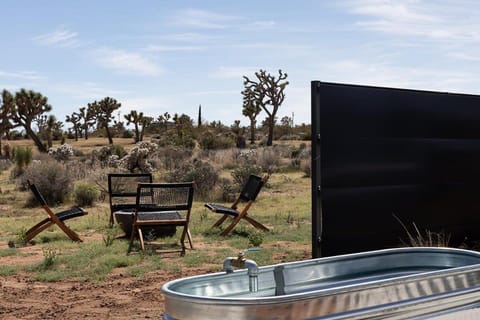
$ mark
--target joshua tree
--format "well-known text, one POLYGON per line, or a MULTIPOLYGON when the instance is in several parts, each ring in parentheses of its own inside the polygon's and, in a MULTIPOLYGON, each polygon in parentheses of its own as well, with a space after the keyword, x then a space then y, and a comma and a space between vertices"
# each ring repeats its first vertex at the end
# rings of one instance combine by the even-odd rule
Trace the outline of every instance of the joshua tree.
POLYGON ((80 122, 83 119, 83 123, 79 126, 84 130, 84 134, 85 140, 88 140, 88 132, 89 128, 93 126, 96 122, 95 117, 95 112, 96 112, 93 105, 88 103, 87 107, 83 107, 78 110, 80 111, 78 114, 80 122))
POLYGON ((144 116, 142 120, 140 135, 140 141, 143 141, 145 130, 146 128, 150 126, 153 121, 153 117, 145 116, 144 116))
POLYGON ((12 95, 6 90, 2 90, 2 103, 0 106, 0 157, 2 157, 2 146, 1 142, 4 135, 8 135, 9 130, 13 128, 13 124, 10 121, 10 112, 13 108, 14 100, 12 95))
POLYGON ((171 115, 167 112, 166 112, 162 115, 158 116, 157 120, 161 125, 164 129, 166 131, 168 127, 168 123, 171 118, 171 115))
POLYGON ((66 122, 68 122, 72 123, 72 125, 74 132, 75 137, 75 141, 78 141, 79 132, 81 129, 81 125, 80 121, 81 119, 79 114, 74 112, 70 115, 67 115, 66 118, 66 122))
POLYGON ((88 108, 93 108, 94 112, 97 123, 98 126, 105 128, 109 144, 113 144, 113 140, 109 124, 113 121, 114 117, 113 112, 121 107, 121 104, 114 99, 109 97, 106 97, 99 102, 95 101, 89 105, 88 103, 88 108))
POLYGON ((34 120, 40 117, 45 113, 51 111, 52 107, 47 103, 48 99, 41 94, 30 90, 21 89, 20 91, 15 94, 14 103, 9 105, 11 106, 10 114, 11 118, 16 125, 22 126, 30 137, 34 142, 40 152, 47 152, 47 149, 38 136, 32 129, 32 124, 34 120))
MULTIPOLYGON (((243 93, 244 97, 243 98, 243 112, 242 110, 243 115, 249 118, 250 122, 250 143, 254 145, 255 139, 255 133, 256 119, 257 115, 261 112, 262 108, 255 96, 254 92, 250 90, 245 90, 243 93)), ((264 101, 262 96, 260 101, 264 101)))
POLYGON ((285 97, 284 90, 289 83, 288 81, 283 81, 287 78, 287 74, 279 70, 279 74, 278 78, 271 75, 264 70, 255 73, 257 80, 250 80, 247 76, 243 76, 245 89, 242 93, 244 97, 253 96, 257 104, 267 113, 268 133, 267 146, 271 146, 273 142, 273 132, 277 112, 285 97), (271 110, 266 106, 271 105, 271 110))
POLYGON ((127 125, 128 125, 133 122, 134 126, 135 138, 135 142, 139 142, 143 140, 144 129, 152 122, 153 118, 145 116, 144 116, 143 112, 138 113, 137 111, 133 110, 128 114, 123 116, 127 121, 127 125))

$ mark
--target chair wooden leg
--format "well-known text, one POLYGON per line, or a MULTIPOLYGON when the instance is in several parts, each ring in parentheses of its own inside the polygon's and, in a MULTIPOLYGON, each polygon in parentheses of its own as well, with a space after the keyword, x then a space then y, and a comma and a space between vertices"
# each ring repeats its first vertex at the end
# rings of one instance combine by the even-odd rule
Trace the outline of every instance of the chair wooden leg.
POLYGON ((111 227, 113 227, 114 223, 114 219, 113 212, 110 212, 109 225, 111 227))
POLYGON ((223 230, 220 234, 220 235, 225 236, 229 234, 242 218, 242 216, 238 215, 240 216, 235 217, 228 227, 223 230))
POLYGON ((141 246, 141 248, 144 252, 145 248, 145 244, 142 231, 140 227, 137 227, 137 233, 138 233, 141 246))
POLYGON ((219 227, 229 216, 226 214, 225 214, 215 222, 212 226, 212 228, 215 227, 219 227))
POLYGON ((47 212, 50 217, 50 219, 62 229, 73 241, 82 242, 81 238, 72 230, 63 223, 52 211, 47 205, 43 205, 44 210, 47 212))
POLYGON ((269 231, 269 229, 259 222, 245 214, 244 219, 247 221, 255 227, 255 228, 260 229, 264 231, 269 231))
POLYGON ((189 230, 187 226, 184 226, 180 240, 182 248, 181 255, 182 256, 186 255, 185 254, 186 248, 185 243, 185 239, 186 237, 190 240, 189 230))
POLYGON ((30 242, 33 238, 44 230, 55 224, 50 218, 46 218, 29 229, 25 234, 25 242, 30 242))
POLYGON ((132 247, 136 232, 136 229, 134 225, 132 225, 132 229, 131 233, 130 240, 127 252, 128 255, 131 251, 132 247))
POLYGON ((191 249, 194 249, 192 239, 190 230, 187 227, 187 236, 190 246, 191 249))

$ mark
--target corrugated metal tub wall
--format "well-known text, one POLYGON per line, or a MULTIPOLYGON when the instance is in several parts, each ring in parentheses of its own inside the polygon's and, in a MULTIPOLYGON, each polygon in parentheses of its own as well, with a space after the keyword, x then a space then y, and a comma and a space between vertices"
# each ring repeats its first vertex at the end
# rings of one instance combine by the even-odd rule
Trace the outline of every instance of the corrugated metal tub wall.
POLYGON ((466 250, 446 248, 398 248, 323 258, 266 266, 258 268, 258 279, 255 273, 256 289, 252 290, 252 275, 245 270, 239 270, 232 273, 219 273, 183 278, 166 283, 162 288, 165 299, 165 319, 321 319, 431 319, 436 315, 467 308, 474 308, 480 301, 480 253, 466 250))

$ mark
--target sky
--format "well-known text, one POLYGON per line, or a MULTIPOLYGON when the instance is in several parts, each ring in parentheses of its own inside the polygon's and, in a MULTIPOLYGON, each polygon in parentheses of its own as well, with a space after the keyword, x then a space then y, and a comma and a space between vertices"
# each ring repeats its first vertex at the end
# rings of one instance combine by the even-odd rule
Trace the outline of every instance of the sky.
MULTIPOLYGON (((294 0, 244 0, 240 1, 216 0, 100 0, 2 0, 0 19, 0 90, 6 89, 13 93, 22 88, 42 93, 52 106, 52 113, 61 121, 89 103, 109 96, 123 104, 117 115, 121 119, 133 109, 155 118, 164 113, 188 115, 197 121, 199 104, 203 121, 219 121, 228 126, 238 119, 246 127, 250 122, 242 113, 243 75, 253 79, 255 72, 262 69, 277 77, 279 69, 288 74, 289 85, 285 89, 285 99, 277 114, 278 119, 287 116, 293 118, 294 124, 310 123, 310 81, 317 80, 331 82, 426 90, 480 94, 480 0, 294 0)), ((256 119, 263 120, 266 115, 263 111, 256 119)))

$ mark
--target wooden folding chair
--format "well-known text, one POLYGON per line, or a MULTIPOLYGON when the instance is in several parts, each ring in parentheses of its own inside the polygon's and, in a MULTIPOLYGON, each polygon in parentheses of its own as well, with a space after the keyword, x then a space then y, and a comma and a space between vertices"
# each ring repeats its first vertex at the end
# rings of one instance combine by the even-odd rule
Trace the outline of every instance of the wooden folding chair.
POLYGON ((183 256, 185 253, 185 240, 187 237, 192 249, 193 245, 189 231, 189 225, 191 210, 193 199, 194 186, 193 182, 182 182, 180 183, 139 183, 137 190, 136 205, 132 230, 128 252, 130 252, 134 239, 137 233, 140 241, 141 249, 145 250, 146 235, 142 233, 142 226, 154 227, 152 226, 170 226, 183 227, 180 239, 181 250, 163 250, 163 252, 172 252, 180 251, 183 256))
POLYGON ((243 187, 236 201, 229 207, 220 204, 210 203, 206 203, 205 207, 214 212, 221 214, 223 215, 215 222, 212 227, 218 227, 222 225, 224 221, 228 218, 232 219, 231 223, 219 234, 225 236, 229 234, 239 222, 243 219, 250 223, 256 228, 265 231, 269 231, 269 229, 259 222, 249 216, 248 211, 256 199, 260 191, 268 179, 267 175, 263 178, 255 175, 250 175, 246 183, 243 187), (241 202, 245 203, 243 209, 239 210, 238 206, 241 202))
POLYGON ((82 242, 81 238, 72 230, 64 223, 64 221, 73 218, 89 214, 83 208, 79 207, 73 207, 67 210, 62 211, 55 214, 47 204, 44 198, 36 186, 27 180, 29 187, 42 207, 47 213, 48 217, 38 223, 29 229, 26 233, 26 242, 30 241, 37 235, 44 230, 55 224, 63 231, 67 234, 68 237, 74 241, 82 242))
POLYGON ((110 173, 108 176, 108 187, 110 210, 110 215, 109 222, 111 227, 114 223, 114 212, 124 210, 129 210, 134 211, 136 204, 135 205, 138 183, 153 183, 153 177, 151 173, 110 173))

